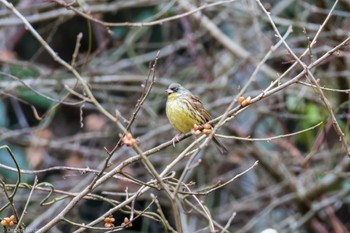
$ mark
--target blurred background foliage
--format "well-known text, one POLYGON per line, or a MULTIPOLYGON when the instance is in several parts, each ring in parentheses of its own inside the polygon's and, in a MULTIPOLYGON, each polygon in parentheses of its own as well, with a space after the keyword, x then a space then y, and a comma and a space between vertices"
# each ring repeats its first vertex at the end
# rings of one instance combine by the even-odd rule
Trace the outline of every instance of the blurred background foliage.
MULTIPOLYGON (((255 0, 232 1, 203 9, 200 16, 209 18, 210 24, 205 24, 193 14, 151 26, 106 26, 92 21, 66 8, 57 1, 22 0, 13 2, 17 8, 32 24, 38 32, 63 60, 72 62, 78 35, 82 34, 74 66, 88 83, 98 101, 112 114, 119 113, 122 120, 130 118, 141 95, 149 70, 149 65, 160 50, 160 57, 156 68, 157 80, 131 129, 141 148, 147 150, 171 139, 175 134, 165 116, 166 87, 173 82, 179 82, 199 96, 214 117, 221 115, 247 82, 259 62, 279 40, 266 17, 255 0), (233 52, 209 30, 214 26, 235 44, 250 54, 249 58, 233 52)), ((266 138, 301 131, 322 122, 319 127, 297 135, 259 142, 246 141, 239 139, 221 139, 230 151, 229 156, 221 157, 212 143, 202 151, 196 164, 185 179, 194 192, 229 179, 259 160, 259 166, 225 187, 199 197, 210 211, 213 219, 223 227, 234 211, 236 215, 228 228, 228 232, 259 232, 267 228, 274 228, 281 232, 350 232, 349 182, 349 162, 329 115, 316 88, 296 83, 252 105, 222 127, 218 133, 246 138, 266 138)), ((104 148, 112 149, 120 135, 116 127, 91 104, 69 94, 65 85, 84 95, 84 91, 73 75, 57 63, 34 37, 8 9, 1 5, 0 24, 0 68, 0 141, 11 148, 21 169, 33 171, 61 166, 96 169, 100 168, 107 154, 104 148)), ((282 1, 262 1, 283 36, 291 25, 293 29, 285 41, 299 57, 306 50, 332 8, 334 1, 280 0, 282 1)), ((75 1, 72 7, 96 19, 107 22, 148 22, 178 15, 188 11, 184 6, 184 1, 134 0, 90 1, 75 1)), ((331 88, 324 91, 340 126, 349 141, 349 92, 336 90, 349 90, 349 44, 311 70, 322 87, 331 88)), ((350 35, 350 2, 340 0, 312 49, 302 60, 307 64, 311 64, 350 35)), ((294 59, 282 44, 265 62, 273 71, 274 77, 263 71, 259 71, 243 96, 257 96, 292 65, 294 59)), ((58 191, 79 192, 91 181, 93 175, 62 169, 38 173, 39 182, 50 182, 58 191)), ((48 192, 35 191, 24 222, 29 227, 35 229, 52 217, 55 211, 49 211, 67 201, 62 199, 51 205, 38 207, 48 192)), ((66 218, 78 223, 89 223, 111 208, 111 204, 102 200, 83 200, 66 218)), ((111 179, 93 192, 120 202, 125 198, 121 193, 138 191, 139 185, 127 179, 111 179)), ((170 146, 152 155, 151 160, 158 171, 162 171, 174 158, 192 142, 192 138, 179 142, 174 149, 170 146)), ((184 203, 184 232, 208 232, 206 219, 184 203)), ((127 232, 164 232, 164 226, 150 217, 139 217, 127 232)), ((136 162, 122 170, 130 176, 145 181, 150 178, 141 163, 136 162)), ((157 195, 168 221, 174 226, 170 205, 163 192, 151 189, 157 195)), ((1 166, 0 177, 4 184, 14 184, 17 179, 17 172, 1 166)), ((114 155, 111 168, 135 153, 130 148, 122 147, 114 155)), ((25 205, 30 189, 21 187, 14 200, 19 210, 25 205)), ((137 199, 134 208, 141 211, 152 202, 148 192, 137 199)), ((129 215, 130 209, 124 208, 114 214, 117 226, 129 215)), ((0 165, 15 166, 5 150, 0 150, 0 165)), ((284 83, 303 70, 297 65, 279 82, 284 83)), ((57 227, 57 231, 72 232, 76 227, 63 221, 57 227)), ((178 178, 187 161, 181 161, 174 169, 178 178)), ((195 8, 215 1, 187 1, 195 8)), ((33 184, 34 174, 26 174, 21 181, 33 184)), ((11 215, 10 207, 0 211, 0 218, 11 215)), ((60 198, 63 194, 55 193, 49 199, 60 198)), ((8 201, 0 197, 0 208, 8 201)), ((148 211, 156 212, 156 206, 152 205, 148 211)), ((303 82, 309 83, 309 79, 303 78, 303 82)))

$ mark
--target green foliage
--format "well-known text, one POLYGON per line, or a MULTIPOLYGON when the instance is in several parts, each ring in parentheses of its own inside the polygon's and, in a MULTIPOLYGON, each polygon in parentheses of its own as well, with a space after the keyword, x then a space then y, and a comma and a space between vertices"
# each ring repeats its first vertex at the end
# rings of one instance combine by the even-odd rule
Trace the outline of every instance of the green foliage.
MULTIPOLYGON (((20 147, 6 142, 0 142, 2 146, 3 145, 8 145, 13 153, 18 164, 21 170, 22 169, 28 169, 28 162, 26 158, 24 150, 20 147)), ((17 180, 18 176, 16 171, 12 171, 5 169, 0 169, 0 177, 7 183, 15 183, 17 180)), ((7 150, 3 149, 1 150, 0 151, 0 164, 3 164, 11 167, 15 169, 16 169, 15 163, 9 154, 7 150)), ((22 174, 22 182, 26 182, 29 181, 30 176, 22 174)))
POLYGON ((39 95, 33 91, 29 89, 25 88, 22 88, 18 90, 18 97, 19 97, 23 100, 34 105, 35 106, 47 109, 52 106, 52 101, 51 101, 44 97, 39 95))
POLYGON ((5 116, 7 116, 7 112, 5 103, 2 101, 0 101, 0 116, 3 116, 1 117, 0 118, 0 127, 8 127, 9 123, 9 119, 5 116))
POLYGON ((28 78, 38 77, 40 74, 40 72, 34 68, 22 66, 23 65, 10 65, 9 68, 10 74, 21 79, 28 78))
MULTIPOLYGON (((325 110, 314 103, 307 103, 305 107, 305 114, 304 112, 305 119, 302 120, 298 122, 298 126, 303 129, 306 128, 310 127, 320 122, 325 120, 328 116, 325 110)), ((323 127, 322 127, 317 131, 308 131, 304 133, 297 136, 296 141, 301 147, 308 151, 313 147, 317 133, 321 131, 323 127)))
MULTIPOLYGON (((322 121, 324 121, 328 118, 328 114, 325 108, 323 107, 320 108, 320 103, 308 102, 295 96, 289 95, 286 102, 288 110, 292 113, 300 116, 300 119, 296 119, 295 123, 295 128, 300 129, 305 129, 313 126, 322 121)), ((300 145, 304 150, 309 150, 312 148, 314 141, 317 132, 313 131, 308 131, 301 134, 297 135, 296 139, 296 143, 300 145)))

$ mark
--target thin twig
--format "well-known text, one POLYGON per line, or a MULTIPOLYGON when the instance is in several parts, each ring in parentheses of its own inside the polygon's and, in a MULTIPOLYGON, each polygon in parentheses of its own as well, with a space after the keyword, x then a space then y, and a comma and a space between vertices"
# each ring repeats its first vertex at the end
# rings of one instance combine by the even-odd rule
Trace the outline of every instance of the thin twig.
POLYGON ((71 10, 77 14, 91 21, 102 25, 106 27, 136 27, 151 26, 158 25, 185 17, 194 14, 203 10, 207 8, 229 3, 236 1, 237 0, 225 0, 219 1, 212 3, 206 3, 201 6, 194 9, 188 11, 184 13, 158 20, 157 20, 150 22, 129 22, 119 23, 105 22, 93 17, 91 14, 88 14, 74 7, 70 4, 66 4, 66 3, 60 0, 53 0, 57 3, 65 7, 66 8, 71 10))
MULTIPOLYGON (((283 43, 288 50, 289 52, 303 68, 306 73, 308 77, 310 77, 313 83, 316 87, 324 104, 325 105, 330 116, 332 120, 333 126, 339 137, 339 139, 343 145, 350 159, 350 149, 348 146, 346 137, 339 125, 332 109, 328 100, 325 96, 318 82, 313 75, 310 70, 310 65, 308 66, 303 62, 299 59, 299 58, 289 46, 282 37, 270 15, 259 0, 257 0, 260 6, 269 19, 271 24, 279 38, 283 41, 283 43)), ((336 1, 333 6, 326 20, 329 18, 336 5, 338 1, 336 1)), ((314 39, 313 42, 311 43, 314 43, 314 39)))
POLYGON ((320 126, 324 122, 319 122, 319 123, 306 129, 305 129, 295 132, 288 134, 284 134, 272 137, 262 138, 252 138, 248 137, 246 138, 234 136, 223 135, 219 134, 215 134, 215 136, 222 138, 231 139, 235 139, 243 141, 263 141, 270 142, 270 141, 283 138, 293 136, 307 132, 312 130, 320 126))
POLYGON ((37 176, 35 176, 33 185, 28 197, 26 203, 24 207, 21 215, 17 223, 17 225, 15 229, 14 228, 14 232, 17 232, 19 228, 20 227, 21 227, 23 219, 26 213, 27 209, 29 205, 30 200, 37 184, 38 180, 37 176))

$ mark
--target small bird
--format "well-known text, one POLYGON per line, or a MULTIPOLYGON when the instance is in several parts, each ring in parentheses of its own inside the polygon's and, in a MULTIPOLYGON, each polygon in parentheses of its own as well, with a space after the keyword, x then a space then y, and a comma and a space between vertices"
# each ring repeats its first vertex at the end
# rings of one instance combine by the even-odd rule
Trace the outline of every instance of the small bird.
MULTIPOLYGON (((201 102, 198 97, 194 96, 191 92, 179 84, 177 83, 172 83, 166 91, 168 95, 166 106, 166 114, 170 123, 174 128, 182 133, 186 133, 193 129, 195 124, 201 125, 206 123, 212 119, 210 115, 201 102)), ((218 140, 217 138, 213 136, 213 140, 216 144, 221 154, 226 154, 228 151, 218 140)), ((177 134, 173 140, 177 138, 177 134)))

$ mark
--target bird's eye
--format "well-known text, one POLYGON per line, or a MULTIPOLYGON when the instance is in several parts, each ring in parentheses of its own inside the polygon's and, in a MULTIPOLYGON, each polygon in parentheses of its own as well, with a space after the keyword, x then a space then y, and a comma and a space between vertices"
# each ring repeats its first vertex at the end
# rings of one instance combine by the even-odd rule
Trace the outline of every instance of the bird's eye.
POLYGON ((170 89, 173 91, 176 92, 180 89, 178 87, 174 87, 170 89))

